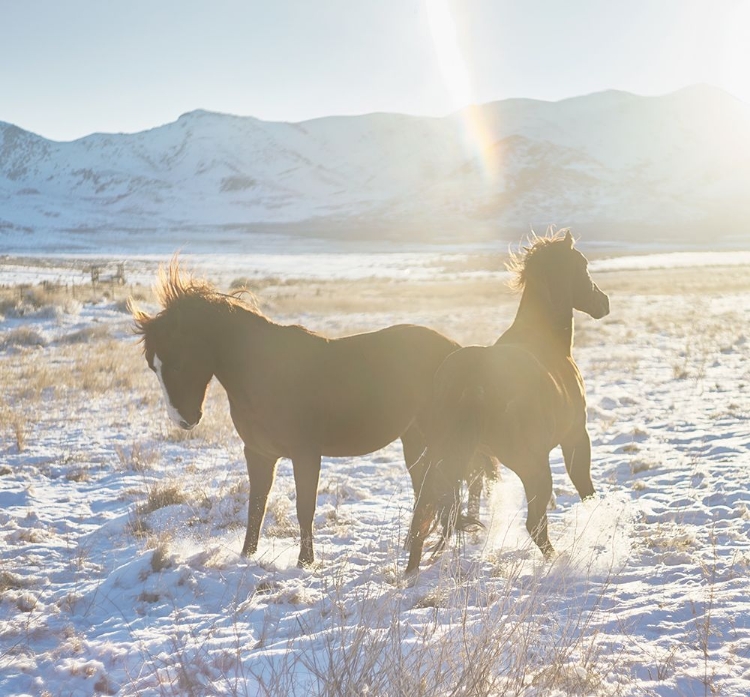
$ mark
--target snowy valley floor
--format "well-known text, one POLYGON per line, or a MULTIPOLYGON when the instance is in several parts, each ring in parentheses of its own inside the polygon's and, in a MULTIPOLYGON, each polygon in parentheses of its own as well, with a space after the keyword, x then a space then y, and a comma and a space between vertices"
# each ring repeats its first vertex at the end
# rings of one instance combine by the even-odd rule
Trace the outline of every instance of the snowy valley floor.
MULTIPOLYGON (((750 267, 602 271, 594 278, 611 296, 612 314, 600 322, 577 316, 575 354, 587 383, 597 500, 580 504, 556 450, 552 459, 557 507, 550 512, 550 537, 561 555, 546 564, 525 535, 523 488, 507 469, 482 504, 487 530, 455 544, 411 584, 403 580, 403 541, 413 501, 398 442, 367 457, 324 461, 315 525, 318 561, 309 571, 295 568, 298 543, 291 465, 281 461, 259 550, 255 559, 240 559, 249 491, 240 441, 231 425, 222 389, 212 385, 204 423, 188 435, 171 427, 157 382, 143 360, 123 303, 127 288, 106 299, 90 290, 8 289, 0 295, 0 660, 0 694, 5 695, 612 695, 749 695, 750 680, 750 267)), ((265 310, 272 318, 336 335, 407 321, 433 326, 463 342, 489 343, 507 327, 518 303, 498 279, 488 275, 437 282, 372 279, 258 283, 265 310)))

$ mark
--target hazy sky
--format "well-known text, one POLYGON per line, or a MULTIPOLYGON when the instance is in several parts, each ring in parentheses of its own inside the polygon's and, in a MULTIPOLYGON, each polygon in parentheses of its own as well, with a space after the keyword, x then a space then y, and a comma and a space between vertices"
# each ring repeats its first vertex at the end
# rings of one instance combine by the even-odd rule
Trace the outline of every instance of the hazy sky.
POLYGON ((95 131, 132 132, 172 121, 184 112, 199 108, 270 119, 296 121, 323 115, 388 111, 441 115, 466 105, 511 97, 528 97, 552 100, 613 88, 644 94, 663 94, 700 81, 717 85, 750 103, 750 0, 565 0, 210 0, 0 0, 0 119, 54 139, 69 140, 95 131))

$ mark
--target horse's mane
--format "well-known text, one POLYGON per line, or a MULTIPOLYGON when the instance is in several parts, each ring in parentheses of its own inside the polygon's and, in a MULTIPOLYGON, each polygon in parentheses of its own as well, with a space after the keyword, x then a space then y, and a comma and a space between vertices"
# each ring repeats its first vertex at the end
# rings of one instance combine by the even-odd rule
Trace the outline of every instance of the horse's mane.
POLYGON ((151 324, 171 308, 188 299, 202 300, 214 306, 223 306, 229 309, 242 309, 262 318, 267 319, 260 310, 255 296, 248 289, 240 289, 231 294, 221 293, 211 282, 197 278, 191 273, 183 270, 176 255, 166 267, 159 265, 158 280, 154 290, 162 310, 155 317, 141 311, 131 299, 127 303, 133 316, 136 334, 144 335, 151 324), (248 294, 252 302, 247 302, 239 296, 248 294))
POLYGON ((509 250, 509 258, 506 264, 506 268, 512 275, 509 285, 514 291, 522 291, 528 279, 528 264, 538 255, 539 251, 564 241, 569 232, 569 227, 557 230, 549 228, 544 236, 540 236, 533 232, 527 240, 527 244, 519 247, 518 251, 509 250))

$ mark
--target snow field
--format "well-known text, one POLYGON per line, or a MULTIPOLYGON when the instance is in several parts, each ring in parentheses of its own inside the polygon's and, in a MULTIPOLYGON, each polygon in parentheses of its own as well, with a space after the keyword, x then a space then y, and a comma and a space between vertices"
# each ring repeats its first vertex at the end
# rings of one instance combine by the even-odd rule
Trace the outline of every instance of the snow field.
MULTIPOLYGON (((600 323, 578 316, 575 354, 586 380, 597 499, 580 503, 557 451, 552 459, 556 507, 550 511, 550 536, 559 556, 546 564, 524 531, 525 506, 521 484, 508 469, 482 502, 487 530, 457 541, 413 581, 404 579, 403 541, 413 500, 398 442, 367 457, 324 460, 315 521, 317 562, 309 571, 295 568, 298 543, 291 465, 280 462, 258 554, 247 561, 238 557, 245 526, 248 487, 240 442, 232 428, 221 388, 211 386, 204 423, 188 435, 171 427, 157 383, 143 361, 120 300, 60 304, 15 316, 8 302, 0 331, 0 554, 0 694, 38 695, 345 695, 504 695, 744 695, 750 693, 750 624, 746 594, 750 561, 750 392, 749 293, 737 275, 722 269, 687 294, 668 288, 661 271, 602 273, 594 278, 612 297, 612 314, 600 323)), ((338 334, 410 319, 438 327, 464 341, 489 341, 508 325, 516 298, 499 298, 496 312, 483 306, 408 311, 299 314, 278 318, 338 334)))

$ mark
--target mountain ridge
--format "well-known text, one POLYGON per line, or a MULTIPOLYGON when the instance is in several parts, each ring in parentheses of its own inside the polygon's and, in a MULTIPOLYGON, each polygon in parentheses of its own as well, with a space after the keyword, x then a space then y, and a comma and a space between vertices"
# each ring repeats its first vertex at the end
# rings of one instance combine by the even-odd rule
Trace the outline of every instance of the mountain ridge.
POLYGON ((254 231, 284 229, 293 234, 320 234, 349 239, 427 239, 431 236, 450 241, 509 236, 515 240, 520 229, 552 223, 600 230, 600 237, 610 237, 613 230, 633 229, 630 235, 674 234, 674 227, 723 230, 750 215, 746 186, 750 180, 750 107, 720 89, 698 84, 655 98, 613 90, 556 101, 510 99, 467 108, 439 118, 380 112, 357 116, 329 116, 298 122, 277 122, 198 109, 182 115, 175 121, 132 134, 94 133, 72 141, 51 141, 10 123, 0 122, 0 249, 13 247, 15 232, 52 238, 78 230, 90 231, 89 243, 95 245, 97 231, 119 231, 125 235, 148 229, 179 236, 180 230, 233 228, 254 231))

